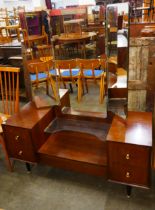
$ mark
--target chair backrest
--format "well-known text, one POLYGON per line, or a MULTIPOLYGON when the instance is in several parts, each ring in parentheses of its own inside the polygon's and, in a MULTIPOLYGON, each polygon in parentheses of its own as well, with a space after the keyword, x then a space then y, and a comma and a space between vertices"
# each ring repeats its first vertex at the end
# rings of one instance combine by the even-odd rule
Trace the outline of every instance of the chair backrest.
POLYGON ((75 69, 77 66, 76 59, 72 59, 74 60, 55 60, 54 64, 55 62, 55 68, 58 69, 59 76, 62 77, 62 71, 67 70, 69 70, 70 74, 69 76, 72 77, 72 69, 75 69))
POLYGON ((0 34, 0 44, 3 44, 12 42, 12 38, 11 37, 7 35, 8 36, 2 36, 4 35, 0 34))
POLYGON ((2 103, 3 111, 4 114, 11 115, 18 112, 19 110, 19 76, 20 68, 10 67, 2 67, 1 65, 0 70, 0 90, 2 103))
POLYGON ((47 59, 52 57, 53 55, 52 46, 50 45, 38 45, 37 47, 38 53, 38 57, 41 58, 46 58, 44 59, 45 61, 47 57, 47 59))
MULTIPOLYGON (((96 69, 100 69, 101 65, 101 60, 99 59, 77 59, 77 67, 78 65, 81 71, 81 74, 84 75, 84 71, 87 70, 93 71, 92 72, 92 77, 96 77, 95 76, 94 70, 96 69)), ((102 59, 103 61, 102 60, 102 64, 103 66, 103 62, 105 60, 102 59)))
POLYGON ((29 72, 29 73, 36 74, 36 81, 37 79, 39 83, 38 74, 41 73, 46 73, 48 78, 49 74, 49 70, 53 67, 53 61, 51 60, 46 61, 42 62, 40 61, 36 61, 36 62, 32 60, 32 62, 28 61, 27 67, 29 72))

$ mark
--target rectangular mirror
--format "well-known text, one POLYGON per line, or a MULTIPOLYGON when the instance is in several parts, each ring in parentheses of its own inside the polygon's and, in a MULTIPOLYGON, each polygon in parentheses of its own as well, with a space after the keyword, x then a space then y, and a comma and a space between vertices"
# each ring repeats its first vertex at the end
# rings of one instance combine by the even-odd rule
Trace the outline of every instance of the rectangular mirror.
POLYGON ((129 4, 127 3, 116 3, 118 4, 113 4, 107 5, 106 14, 106 51, 108 58, 108 110, 115 112, 115 113, 125 117, 126 115, 127 102, 128 98, 127 79, 128 74, 129 56, 129 4))

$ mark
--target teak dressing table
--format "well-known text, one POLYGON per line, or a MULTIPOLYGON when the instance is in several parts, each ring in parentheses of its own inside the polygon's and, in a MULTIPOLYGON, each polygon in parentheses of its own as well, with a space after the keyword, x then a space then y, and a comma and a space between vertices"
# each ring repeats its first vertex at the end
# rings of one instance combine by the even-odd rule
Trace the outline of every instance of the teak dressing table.
POLYGON ((40 163, 50 165, 54 167, 59 167, 65 169, 97 176, 103 177, 109 180, 127 185, 127 194, 130 195, 131 191, 131 186, 135 186, 149 188, 150 184, 151 157, 152 141, 152 113, 132 112, 128 112, 128 116, 127 119, 123 119, 109 112, 106 118, 101 114, 73 111, 70 107, 69 94, 67 90, 60 90, 60 105, 55 105, 49 108, 37 109, 34 103, 30 102, 23 107, 19 113, 11 117, 3 124, 4 136, 7 150, 10 157, 11 158, 23 161, 29 166, 29 163, 40 163))

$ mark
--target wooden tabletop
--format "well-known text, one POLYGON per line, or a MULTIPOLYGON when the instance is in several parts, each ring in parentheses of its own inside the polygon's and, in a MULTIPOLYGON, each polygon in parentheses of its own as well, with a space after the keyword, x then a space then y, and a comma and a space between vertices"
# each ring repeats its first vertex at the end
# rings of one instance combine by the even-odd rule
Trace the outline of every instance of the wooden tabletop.
POLYGON ((82 34, 78 33, 72 33, 66 34, 64 33, 59 36, 56 36, 52 37, 56 40, 61 41, 70 41, 83 40, 96 36, 96 33, 94 32, 82 32, 82 34))
POLYGON ((128 112, 128 116, 127 119, 122 119, 121 117, 117 116, 114 117, 111 127, 107 136, 107 140, 109 141, 126 143, 139 145, 148 146, 152 146, 152 113, 148 112, 128 112))
POLYGON ((39 40, 46 38, 46 35, 29 35, 28 38, 25 38, 25 41, 31 41, 29 42, 39 40))

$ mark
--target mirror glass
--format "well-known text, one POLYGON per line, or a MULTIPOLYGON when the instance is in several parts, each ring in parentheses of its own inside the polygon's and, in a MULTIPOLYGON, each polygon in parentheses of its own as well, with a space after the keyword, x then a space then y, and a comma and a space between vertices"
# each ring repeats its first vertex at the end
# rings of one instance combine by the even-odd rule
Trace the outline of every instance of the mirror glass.
POLYGON ((96 5, 98 6, 88 6, 87 9, 87 21, 88 25, 95 24, 100 24, 103 20, 104 22, 104 10, 102 8, 104 7, 100 6, 96 5))
MULTIPOLYGON (((100 112, 106 116, 107 112, 107 98, 106 65, 106 60, 102 61, 96 54, 96 49, 97 41, 100 48, 101 46, 100 41, 104 40, 104 36, 102 36, 101 32, 104 26, 100 24, 92 28, 90 27, 88 31, 82 31, 82 33, 70 32, 65 37, 63 33, 61 33, 56 37, 57 39, 53 41, 54 55, 46 56, 49 57, 53 56, 55 58, 53 64, 54 65, 50 65, 50 74, 54 69, 56 73, 52 78, 54 83, 57 79, 59 88, 64 88, 69 90, 70 94, 71 107, 75 110, 85 111, 92 112, 100 112), (68 64, 64 62, 69 60, 73 60, 68 64)), ((39 55, 39 49, 46 50, 46 47, 42 46, 37 42, 33 45, 30 43, 31 48, 26 47, 25 52, 29 58, 28 65, 27 69, 29 74, 29 78, 36 77, 36 70, 40 76, 44 76, 47 71, 45 67, 45 62, 43 66, 42 66, 40 58, 43 55, 39 55)), ((31 87, 33 100, 41 94, 41 100, 39 99, 40 103, 46 94, 48 97, 46 86, 46 81, 42 83, 43 78, 39 78, 40 81, 31 81, 31 87)), ((95 20, 100 20, 100 7, 95 8, 94 12, 95 20), (95 14, 99 12, 99 17, 95 14)), ((53 88, 50 87, 51 83, 48 83, 50 89, 49 92, 53 94, 53 88)), ((80 20, 73 17, 75 21, 80 20)), ((47 105, 49 102, 47 99, 47 105)), ((28 88, 30 87, 28 84, 28 88)))
POLYGON ((127 101, 128 95, 127 84, 127 80, 129 60, 129 4, 127 3, 116 3, 118 4, 113 4, 107 5, 106 12, 106 51, 108 58, 108 110, 112 111, 124 117, 126 116, 127 101))

